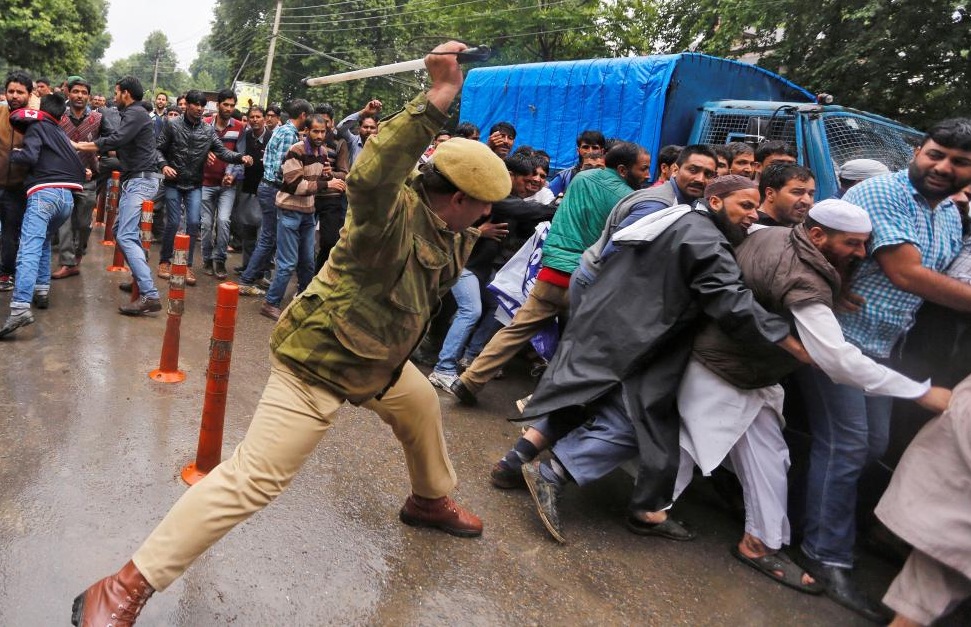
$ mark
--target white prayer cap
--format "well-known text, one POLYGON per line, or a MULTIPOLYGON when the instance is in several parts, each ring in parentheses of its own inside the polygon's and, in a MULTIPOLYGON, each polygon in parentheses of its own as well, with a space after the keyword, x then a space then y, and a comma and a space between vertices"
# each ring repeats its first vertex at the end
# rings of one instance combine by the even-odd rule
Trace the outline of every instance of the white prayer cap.
POLYGON ((826 199, 815 204, 809 211, 808 216, 820 225, 839 231, 853 233, 870 233, 872 229, 871 221, 866 211, 861 207, 840 199, 826 199))
POLYGON ((890 172, 889 168, 885 165, 877 160, 876 159, 856 159, 847 161, 839 169, 839 177, 849 181, 861 181, 890 172))

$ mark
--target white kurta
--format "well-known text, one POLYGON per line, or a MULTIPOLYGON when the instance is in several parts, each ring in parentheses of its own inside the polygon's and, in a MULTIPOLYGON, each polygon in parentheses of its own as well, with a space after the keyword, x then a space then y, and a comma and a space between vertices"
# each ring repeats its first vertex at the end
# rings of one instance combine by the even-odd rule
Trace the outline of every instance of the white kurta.
MULTIPOLYGON (((749 390, 737 388, 718 376, 692 357, 687 368, 679 390, 678 405, 681 416, 681 445, 706 475, 717 467, 763 408, 771 409, 783 425, 782 410, 784 395, 781 386, 775 385, 749 390)), ((870 394, 903 398, 917 398, 930 388, 930 382, 919 383, 875 362, 845 340, 836 318, 831 309, 822 304, 809 304, 792 309, 801 341, 817 366, 835 382, 859 387, 870 394)))

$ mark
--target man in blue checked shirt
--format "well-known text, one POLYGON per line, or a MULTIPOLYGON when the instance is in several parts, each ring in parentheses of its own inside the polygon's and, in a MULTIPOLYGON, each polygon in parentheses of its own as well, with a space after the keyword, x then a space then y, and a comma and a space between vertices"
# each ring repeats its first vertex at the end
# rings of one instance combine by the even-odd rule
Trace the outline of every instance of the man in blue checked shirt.
MULTIPOLYGON (((971 312, 971 286, 943 274, 962 247, 961 217, 950 196, 971 183, 971 119, 963 118, 942 121, 929 130, 907 170, 872 178, 850 189, 843 199, 868 210, 873 226, 868 256, 851 279, 853 310, 840 314, 839 320, 846 338, 866 355, 885 363, 896 354, 903 338, 914 322, 915 314, 925 300, 964 312, 971 312)), ((873 620, 882 620, 881 609, 860 591, 851 578, 856 527, 857 482, 866 464, 881 458, 888 444, 892 400, 887 397, 866 397, 862 391, 834 383, 820 371, 806 369, 799 378, 806 401, 812 434, 803 540, 799 563, 827 588, 827 594, 835 601, 873 620)))

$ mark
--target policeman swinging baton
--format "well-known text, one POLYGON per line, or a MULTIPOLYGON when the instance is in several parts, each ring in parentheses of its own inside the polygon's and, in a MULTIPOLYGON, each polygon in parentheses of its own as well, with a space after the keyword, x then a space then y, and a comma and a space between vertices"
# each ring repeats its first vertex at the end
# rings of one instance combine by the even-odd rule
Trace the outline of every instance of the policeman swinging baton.
MULTIPOLYGON (((309 87, 325 85, 354 80, 381 76, 412 71, 424 70, 426 67, 424 59, 418 59, 351 71, 319 77, 302 79, 302 83, 309 87)), ((476 46, 457 53, 430 53, 434 54, 456 54, 459 63, 480 62, 488 60, 492 54, 492 50, 486 46, 476 46)))

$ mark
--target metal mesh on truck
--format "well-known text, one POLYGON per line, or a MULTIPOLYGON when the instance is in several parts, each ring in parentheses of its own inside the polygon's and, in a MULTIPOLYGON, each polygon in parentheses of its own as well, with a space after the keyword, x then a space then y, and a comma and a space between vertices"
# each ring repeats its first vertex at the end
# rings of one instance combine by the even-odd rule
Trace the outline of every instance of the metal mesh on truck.
POLYGON ((727 113, 720 111, 703 111, 705 118, 702 126, 703 130, 699 143, 719 145, 734 141, 739 141, 755 144, 765 139, 782 140, 794 146, 796 143, 794 119, 792 115, 781 113, 773 117, 765 116, 756 116, 749 113, 727 113))
POLYGON ((913 157, 913 150, 920 143, 921 135, 850 114, 832 114, 824 117, 824 126, 832 159, 837 166, 841 166, 847 161, 859 158, 874 159, 883 163, 892 171, 897 171, 905 168, 913 157))

